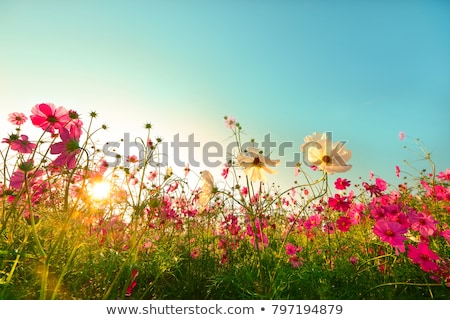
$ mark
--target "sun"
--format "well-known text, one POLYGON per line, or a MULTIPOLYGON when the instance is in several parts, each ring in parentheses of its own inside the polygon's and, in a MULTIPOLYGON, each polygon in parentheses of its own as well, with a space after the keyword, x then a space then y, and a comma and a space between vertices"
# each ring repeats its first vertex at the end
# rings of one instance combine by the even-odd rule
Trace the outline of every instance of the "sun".
POLYGON ((104 200, 110 196, 111 190, 111 186, 109 182, 105 181, 100 181, 95 183, 91 186, 89 194, 95 200, 99 201, 104 200))

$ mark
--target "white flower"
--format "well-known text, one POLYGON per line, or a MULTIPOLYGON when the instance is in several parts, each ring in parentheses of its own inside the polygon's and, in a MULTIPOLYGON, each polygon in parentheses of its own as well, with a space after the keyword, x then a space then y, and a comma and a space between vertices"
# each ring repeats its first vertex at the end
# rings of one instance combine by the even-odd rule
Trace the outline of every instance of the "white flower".
POLYGON ((262 170, 266 171, 268 173, 272 174, 276 174, 277 172, 269 167, 269 166, 273 167, 279 164, 281 160, 272 160, 262 155, 257 148, 249 147, 246 151, 250 156, 243 154, 238 155, 237 159, 239 166, 243 167, 245 173, 253 182, 258 181, 266 181, 266 178, 262 170))
POLYGON ((206 170, 201 172, 201 179, 202 183, 201 190, 197 203, 199 210, 200 213, 204 211, 210 200, 212 196, 214 185, 214 179, 212 175, 209 171, 206 170))
POLYGON ((330 173, 345 172, 351 169, 353 167, 347 164, 352 155, 351 151, 346 149, 345 144, 341 141, 332 143, 331 134, 330 132, 321 133, 316 132, 304 138, 305 143, 300 146, 303 153, 305 165, 306 164, 311 167, 315 167, 325 172, 330 173))

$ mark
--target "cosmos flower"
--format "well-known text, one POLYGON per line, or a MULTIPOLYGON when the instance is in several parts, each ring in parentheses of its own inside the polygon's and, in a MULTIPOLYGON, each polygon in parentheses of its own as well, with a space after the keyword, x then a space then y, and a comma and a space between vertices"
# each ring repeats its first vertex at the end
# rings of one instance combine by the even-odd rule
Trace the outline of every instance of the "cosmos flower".
POLYGON ((52 133, 54 133, 55 129, 59 130, 71 121, 68 111, 63 107, 55 107, 55 105, 50 103, 42 103, 34 106, 31 110, 32 114, 30 118, 33 124, 34 125, 52 133))
POLYGON ((253 182, 258 181, 266 181, 265 175, 263 174, 263 170, 268 173, 273 174, 277 172, 269 167, 278 165, 280 162, 280 160, 272 160, 267 157, 263 156, 258 149, 253 147, 249 147, 246 151, 250 156, 243 154, 238 155, 237 159, 239 166, 243 167, 245 173, 253 182))
POLYGON ((301 149, 304 154, 304 161, 309 167, 316 168, 325 172, 330 173, 346 172, 352 168, 352 166, 347 164, 352 155, 351 151, 346 149, 345 144, 341 141, 332 143, 330 134, 326 132, 322 133, 314 132, 313 134, 305 137, 304 140, 305 143, 301 145, 301 149))
POLYGON ((403 226, 397 222, 388 221, 383 219, 379 219, 376 223, 373 229, 373 231, 376 235, 380 237, 381 240, 390 244, 394 247, 398 248, 401 252, 405 252, 404 242, 407 238, 403 235, 407 232, 407 228, 403 226))
POLYGON ((334 184, 336 188, 336 189, 340 190, 344 190, 351 185, 351 182, 349 180, 345 179, 337 178, 334 184))
POLYGON ((210 200, 212 196, 214 187, 214 179, 212 175, 209 171, 205 170, 201 172, 201 179, 202 183, 201 190, 197 203, 199 210, 200 213, 204 211, 210 200))
POLYGON ((31 153, 34 149, 36 146, 36 144, 29 141, 28 139, 29 139, 27 135, 18 135, 14 133, 10 134, 8 138, 4 138, 1 143, 6 143, 10 145, 11 149, 12 150, 17 151, 20 153, 31 153))
POLYGON ((57 158, 53 161, 53 165, 58 166, 64 166, 66 165, 68 169, 73 169, 76 165, 76 156, 80 153, 81 149, 79 145, 79 137, 76 132, 72 127, 70 132, 65 128, 60 128, 60 137, 62 141, 53 144, 50 148, 50 154, 59 154, 57 158))
POLYGON ((234 117, 230 116, 225 116, 224 119, 225 124, 227 128, 232 129, 234 129, 236 126, 236 119, 234 117))
POLYGON ((431 236, 436 232, 437 228, 438 221, 437 221, 430 215, 428 215, 423 212, 415 212, 413 211, 408 214, 408 219, 411 225, 411 229, 420 232, 421 235, 425 237, 430 236, 431 236))
POLYGON ((350 218, 346 216, 342 216, 338 218, 336 222, 337 227, 340 231, 345 232, 349 231, 352 224, 350 218))
POLYGON ((422 270, 426 272, 435 271, 439 269, 439 265, 432 260, 439 260, 439 256, 429 248, 427 243, 420 242, 417 248, 410 244, 408 246, 408 256, 414 263, 419 265, 422 269, 422 270))
POLYGON ((291 243, 287 243, 285 247, 286 250, 286 254, 290 256, 295 255, 297 251, 297 247, 291 243))
POLYGON ((27 135, 21 135, 20 138, 11 142, 11 149, 14 150, 18 151, 20 153, 32 153, 34 149, 36 146, 36 144, 29 141, 28 139, 29 139, 27 135))
POLYGON ((25 114, 17 112, 13 112, 8 115, 8 121, 15 125, 19 126, 26 122, 27 118, 28 119, 25 115, 25 114))

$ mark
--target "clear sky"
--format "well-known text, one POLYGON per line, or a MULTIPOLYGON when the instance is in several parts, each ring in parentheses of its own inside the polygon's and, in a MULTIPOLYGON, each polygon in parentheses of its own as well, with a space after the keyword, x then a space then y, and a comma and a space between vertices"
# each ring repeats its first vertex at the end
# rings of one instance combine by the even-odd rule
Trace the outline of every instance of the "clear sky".
MULTIPOLYGON (((250 137, 262 142, 268 132, 275 143, 292 142, 293 146, 282 159, 282 163, 292 160, 305 136, 315 131, 332 131, 334 140, 347 140, 346 146, 353 151, 352 171, 342 175, 355 181, 360 175, 367 180, 369 170, 395 184, 395 164, 405 169, 402 160, 418 158, 402 148, 407 143, 398 139, 398 131, 404 131, 408 137, 423 139, 440 171, 449 167, 450 109, 450 0, 371 1, 291 1, 201 1, 197 0, 183 1, 30 1, 0 0, 0 114, 1 118, 0 131, 4 135, 13 129, 6 121, 7 114, 14 111, 28 112, 35 103, 50 102, 77 110, 85 119, 92 109, 100 114, 98 125, 105 123, 111 127, 106 139, 119 140, 128 131, 132 137, 145 135, 143 124, 150 121, 154 126, 153 134, 171 142, 178 132, 180 141, 186 141, 192 132, 201 146, 210 141, 216 141, 226 146, 230 133, 223 124, 223 115, 235 116, 250 137)), ((293 169, 281 164, 278 178, 269 180, 281 184, 293 182, 293 169)), ((201 147, 196 150, 196 161, 202 161, 201 147)), ((276 147, 272 156, 278 157, 276 147)), ((198 171, 206 168, 201 164, 198 171)))

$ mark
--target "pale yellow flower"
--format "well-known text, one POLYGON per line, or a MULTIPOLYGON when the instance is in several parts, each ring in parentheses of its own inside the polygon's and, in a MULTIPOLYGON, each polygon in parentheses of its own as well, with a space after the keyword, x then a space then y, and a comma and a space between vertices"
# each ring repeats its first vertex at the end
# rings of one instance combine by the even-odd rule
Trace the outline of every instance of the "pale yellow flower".
POLYGON ((246 151, 250 156, 243 154, 238 155, 237 159, 239 166, 243 167, 245 173, 253 182, 258 181, 266 181, 266 178, 263 172, 263 170, 268 173, 272 174, 276 174, 277 172, 271 168, 279 164, 281 160, 272 160, 262 155, 257 148, 249 147, 246 151))
POLYGON ((313 134, 304 138, 305 143, 301 145, 301 149, 304 154, 304 162, 309 166, 314 167, 325 172, 330 173, 346 172, 352 168, 352 166, 347 164, 352 155, 351 150, 347 150, 344 143, 340 141, 338 142, 332 143, 330 133, 322 133, 314 132, 313 134))
POLYGON ((197 202, 199 213, 203 212, 208 204, 212 196, 214 187, 214 179, 212 175, 209 171, 205 170, 206 171, 202 171, 201 176, 202 185, 201 186, 201 191, 197 202))

